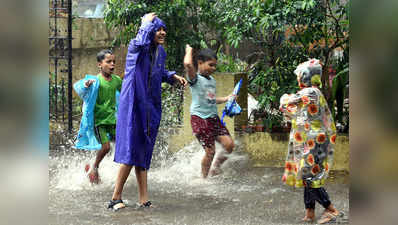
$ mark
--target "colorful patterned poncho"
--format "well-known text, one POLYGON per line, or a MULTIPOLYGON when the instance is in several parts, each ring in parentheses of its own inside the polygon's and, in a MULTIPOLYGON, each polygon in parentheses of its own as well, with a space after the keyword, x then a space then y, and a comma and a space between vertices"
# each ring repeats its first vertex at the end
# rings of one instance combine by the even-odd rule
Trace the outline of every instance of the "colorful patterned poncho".
POLYGON ((321 92, 316 86, 319 85, 322 68, 318 60, 313 59, 299 65, 295 72, 300 80, 299 84, 302 89, 295 94, 284 94, 280 100, 280 109, 291 122, 292 126, 289 139, 288 151, 286 160, 285 169, 282 179, 287 185, 298 187, 302 187, 307 185, 313 188, 318 188, 323 186, 328 175, 333 158, 336 135, 336 129, 329 109, 326 100, 321 92))

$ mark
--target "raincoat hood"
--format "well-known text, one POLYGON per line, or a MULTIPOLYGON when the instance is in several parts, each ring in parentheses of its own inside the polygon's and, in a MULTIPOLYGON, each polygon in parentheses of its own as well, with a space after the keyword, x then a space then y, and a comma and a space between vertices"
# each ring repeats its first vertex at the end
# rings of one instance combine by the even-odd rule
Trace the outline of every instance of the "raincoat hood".
POLYGON ((149 40, 153 41, 155 36, 155 34, 162 26, 165 30, 166 29, 166 25, 165 24, 162 20, 157 17, 156 17, 151 21, 153 22, 145 22, 141 24, 141 27, 145 27, 148 24, 152 24, 152 28, 149 33, 149 40))
POLYGON ((317 59, 311 59, 298 65, 295 71, 294 72, 297 76, 302 84, 307 87, 316 86, 320 86, 321 84, 322 66, 319 60, 317 59))
POLYGON ((157 17, 155 17, 152 22, 155 26, 155 32, 161 28, 162 26, 165 30, 166 29, 166 25, 165 24, 162 20, 157 17))

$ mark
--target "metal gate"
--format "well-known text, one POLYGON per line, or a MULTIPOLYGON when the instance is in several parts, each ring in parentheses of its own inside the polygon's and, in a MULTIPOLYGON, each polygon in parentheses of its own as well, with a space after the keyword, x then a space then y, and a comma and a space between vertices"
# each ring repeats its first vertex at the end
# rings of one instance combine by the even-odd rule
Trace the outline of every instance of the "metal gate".
POLYGON ((67 127, 70 134, 72 131, 72 0, 49 0, 49 118, 51 122, 61 123, 67 127))

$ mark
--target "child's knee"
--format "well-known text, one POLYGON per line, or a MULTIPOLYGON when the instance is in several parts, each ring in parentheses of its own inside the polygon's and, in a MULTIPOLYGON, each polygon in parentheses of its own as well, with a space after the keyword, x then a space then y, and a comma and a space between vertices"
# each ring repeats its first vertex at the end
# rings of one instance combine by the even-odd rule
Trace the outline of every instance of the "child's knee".
POLYGON ((210 158, 213 158, 215 154, 215 149, 211 148, 208 148, 204 151, 206 152, 206 156, 210 158))
POLYGON ((215 152, 206 152, 206 156, 209 158, 214 158, 215 154, 215 152))
POLYGON ((225 142, 224 148, 225 146, 225 150, 229 153, 231 153, 233 150, 235 146, 234 142, 231 138, 226 144, 225 142))
POLYGON ((102 146, 102 150, 107 153, 110 151, 111 147, 110 146, 110 142, 106 142, 108 143, 104 143, 102 146))

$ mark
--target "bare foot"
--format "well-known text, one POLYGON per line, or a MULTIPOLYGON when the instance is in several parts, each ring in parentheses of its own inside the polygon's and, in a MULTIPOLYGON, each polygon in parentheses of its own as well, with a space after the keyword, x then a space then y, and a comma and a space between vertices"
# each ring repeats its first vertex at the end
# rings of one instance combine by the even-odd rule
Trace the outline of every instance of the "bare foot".
POLYGON ((326 213, 325 212, 317 222, 320 224, 322 224, 332 222, 336 220, 336 216, 331 213, 327 212, 326 213))
POLYGON ((90 183, 98 184, 100 180, 99 179, 98 168, 90 168, 90 166, 88 163, 85 167, 85 171, 88 172, 88 176, 90 183))
POLYGON ((330 213, 334 215, 334 216, 338 216, 340 214, 338 210, 336 209, 332 210, 326 209, 325 211, 330 213))
POLYGON ((336 219, 340 214, 340 213, 337 209, 333 208, 334 209, 325 209, 321 217, 317 222, 320 224, 328 223, 331 222, 336 221, 336 219))
POLYGON ((209 173, 209 174, 211 177, 216 176, 222 173, 222 170, 219 168, 216 168, 212 169, 209 173))
POLYGON ((304 222, 313 222, 314 220, 314 218, 306 216, 301 220, 304 222))

